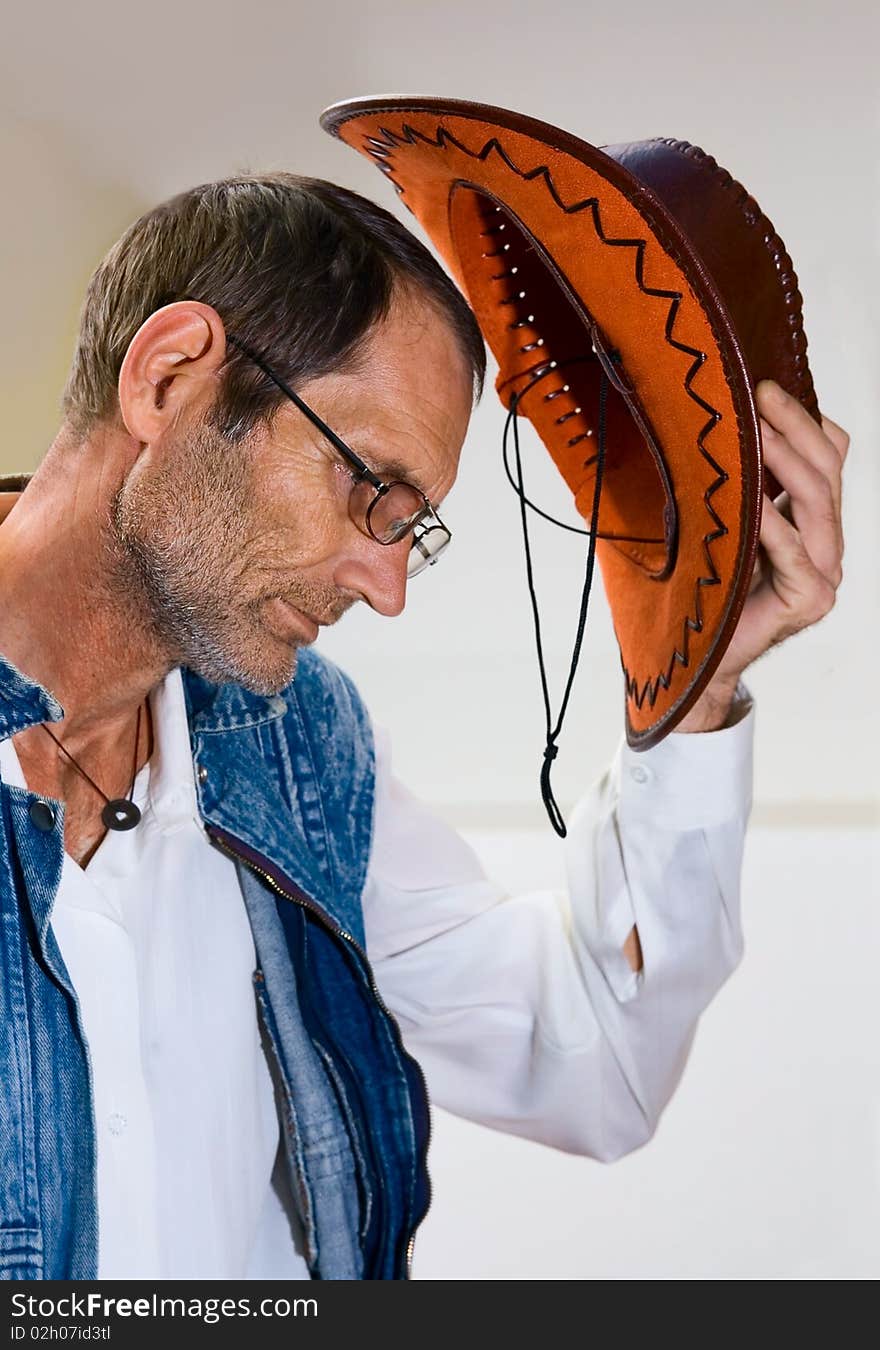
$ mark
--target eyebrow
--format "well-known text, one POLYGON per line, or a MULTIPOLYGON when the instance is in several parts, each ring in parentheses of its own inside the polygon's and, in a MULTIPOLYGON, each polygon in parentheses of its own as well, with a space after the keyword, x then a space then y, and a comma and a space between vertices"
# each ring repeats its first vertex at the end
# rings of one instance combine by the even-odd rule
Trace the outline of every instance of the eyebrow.
POLYGON ((379 471, 381 475, 390 479, 397 478, 419 488, 420 492, 424 490, 421 484, 416 482, 411 470, 399 460, 393 458, 383 460, 379 471))
POLYGON ((417 476, 413 476, 412 470, 401 461, 394 458, 379 458, 368 453, 362 453, 356 450, 360 457, 377 476, 389 482, 397 480, 403 481, 414 487, 427 496, 424 486, 417 480, 417 476))

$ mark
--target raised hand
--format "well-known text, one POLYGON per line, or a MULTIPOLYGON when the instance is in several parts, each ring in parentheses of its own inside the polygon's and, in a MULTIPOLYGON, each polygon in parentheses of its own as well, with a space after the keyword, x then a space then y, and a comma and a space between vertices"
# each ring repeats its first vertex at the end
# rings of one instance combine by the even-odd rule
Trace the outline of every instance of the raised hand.
POLYGON ((823 618, 832 609, 841 580, 844 543, 841 519, 841 475, 850 437, 839 425, 824 416, 820 427, 798 401, 770 380, 759 382, 756 392, 765 464, 785 490, 774 502, 764 494, 759 549, 750 591, 732 639, 718 669, 700 699, 676 729, 680 731, 707 731, 723 725, 736 685, 743 671, 768 649, 823 618))

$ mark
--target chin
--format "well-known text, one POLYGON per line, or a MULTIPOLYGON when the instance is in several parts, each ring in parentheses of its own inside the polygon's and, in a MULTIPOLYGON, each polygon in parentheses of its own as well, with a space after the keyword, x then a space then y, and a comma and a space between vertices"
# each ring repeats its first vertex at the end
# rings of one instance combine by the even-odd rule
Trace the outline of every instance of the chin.
MULTIPOLYGON (((294 679, 298 662, 298 645, 283 644, 286 649, 282 659, 271 663, 265 659, 269 655, 265 648, 261 653, 264 659, 258 669, 243 667, 233 680, 249 692, 264 696, 273 696, 279 694, 294 679)), ((282 645, 273 641, 273 647, 282 645)))
POLYGON ((297 668, 299 643, 267 632, 264 624, 255 624, 247 634, 239 631, 236 642, 209 640, 203 635, 200 641, 188 644, 190 648, 183 663, 205 679, 216 684, 234 683, 254 694, 267 697, 278 695, 293 679, 297 668))

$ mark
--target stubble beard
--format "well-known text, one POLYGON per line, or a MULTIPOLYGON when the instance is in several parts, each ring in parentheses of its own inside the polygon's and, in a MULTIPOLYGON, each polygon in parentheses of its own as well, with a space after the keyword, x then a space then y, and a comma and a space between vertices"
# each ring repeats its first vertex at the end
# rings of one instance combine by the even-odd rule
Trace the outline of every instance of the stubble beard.
POLYGON ((135 622, 142 623, 171 666, 184 665, 215 684, 237 683, 255 694, 276 695, 295 677, 298 644, 283 642, 267 632, 260 620, 259 607, 269 596, 255 593, 249 566, 249 543, 254 537, 254 495, 251 487, 252 459, 247 444, 230 442, 205 425, 187 431, 185 439, 149 473, 129 474, 114 496, 110 516, 110 544, 115 563, 116 589, 125 595, 135 622))

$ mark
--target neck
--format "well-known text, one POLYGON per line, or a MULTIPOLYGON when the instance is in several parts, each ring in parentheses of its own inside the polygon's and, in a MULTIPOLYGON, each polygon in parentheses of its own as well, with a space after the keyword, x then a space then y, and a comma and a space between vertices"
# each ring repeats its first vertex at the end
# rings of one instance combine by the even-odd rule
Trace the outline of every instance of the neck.
POLYGON ((0 493, 0 573, 3 601, 0 611, 0 653, 54 695, 65 709, 65 719, 52 727, 66 743, 118 737, 131 744, 137 710, 153 687, 176 662, 150 632, 147 609, 133 569, 122 555, 109 527, 113 499, 133 453, 123 438, 109 430, 77 445, 60 435, 22 493, 0 493))

